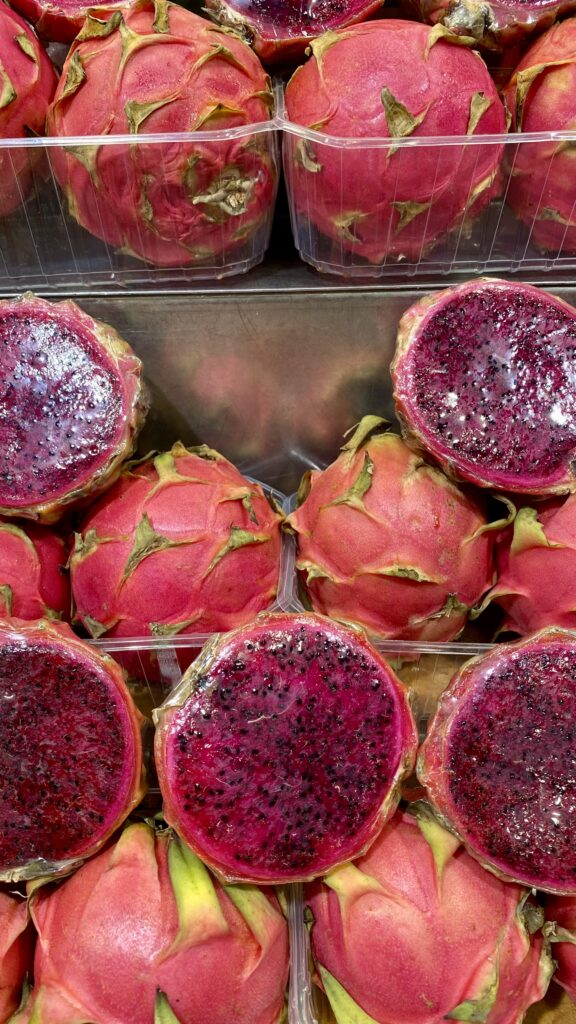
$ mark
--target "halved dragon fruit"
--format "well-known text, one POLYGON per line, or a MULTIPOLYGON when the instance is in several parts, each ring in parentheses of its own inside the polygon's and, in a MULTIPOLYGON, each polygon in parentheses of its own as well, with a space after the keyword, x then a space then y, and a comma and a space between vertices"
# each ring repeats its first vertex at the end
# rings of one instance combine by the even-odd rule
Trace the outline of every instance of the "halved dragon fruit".
POLYGON ((498 646, 485 655, 467 662, 456 674, 440 699, 439 706, 419 755, 418 774, 439 814, 462 839, 469 852, 491 871, 505 879, 551 892, 576 894, 576 728, 576 633, 551 627, 515 643, 498 646))
MULTIPOLYGON (((17 14, 0 0, 0 139, 24 139, 28 132, 43 134, 48 107, 53 98, 57 83, 57 76, 49 58, 30 26, 17 14)), ((0 218, 9 215, 20 206, 32 189, 34 170, 44 158, 43 150, 15 146, 0 150, 0 218)))
POLYGON ((0 890, 0 1024, 6 1024, 20 1004, 25 977, 31 968, 33 959, 33 947, 32 930, 29 924, 28 906, 24 898, 0 890))
POLYGON ((355 863, 342 866, 308 887, 307 902, 313 919, 311 940, 317 983, 322 985, 337 1020, 345 1024, 436 1024, 448 1020, 475 1021, 487 1024, 520 1024, 527 1008, 545 995, 554 965, 541 930, 544 914, 521 888, 488 875, 463 849, 458 839, 434 821, 426 804, 416 803, 388 823, 367 854, 355 863))
MULTIPOLYGON (((506 200, 518 218, 530 228, 530 239, 538 248, 551 253, 576 253, 576 178, 573 141, 554 137, 537 142, 522 143, 510 149, 512 157, 506 200)), ((512 118, 513 129, 518 132, 573 132, 576 121, 576 16, 555 25, 533 43, 518 64, 504 92, 512 118)))
POLYGON ((271 884, 312 878, 359 854, 368 847, 397 806, 400 782, 413 766, 418 738, 405 689, 385 662, 361 635, 316 615, 264 614, 255 622, 207 645, 183 678, 181 684, 154 715, 156 723, 156 760, 166 819, 201 858, 227 879, 271 884))
POLYGON ((33 23, 42 38, 50 42, 61 43, 71 43, 79 33, 88 15, 100 7, 108 11, 118 10, 130 6, 130 0, 113 0, 106 2, 99 0, 95 3, 91 3, 87 0, 11 0, 12 6, 33 23))
POLYGON ((397 412, 409 444, 432 455, 449 474, 484 487, 540 495, 568 492, 576 488, 575 462, 576 446, 576 310, 561 300, 530 285, 482 278, 430 295, 410 307, 401 319, 395 357, 391 368, 397 412))
POLYGON ((479 602, 494 580, 493 548, 495 533, 505 522, 489 523, 482 499, 467 493, 411 451, 397 435, 386 432, 387 423, 379 417, 364 416, 336 460, 323 471, 313 471, 300 487, 301 505, 286 521, 296 534, 298 548, 297 565, 306 595, 315 610, 338 619, 363 625, 373 636, 403 640, 451 640, 463 630, 471 608, 479 602))
POLYGON ((222 26, 240 34, 265 63, 272 64, 294 62, 303 57, 306 49, 312 40, 330 30, 334 31, 367 19, 383 5, 384 0, 207 0, 206 7, 211 16, 222 26))
POLYGON ((14 881, 65 872, 97 851, 143 797, 141 726, 143 721, 131 698, 120 667, 74 636, 68 625, 45 620, 31 622, 15 619, 0 621, 0 869, 0 881, 14 881))
POLYGON ((440 24, 455 35, 465 37, 466 41, 492 51, 508 50, 512 46, 520 46, 530 35, 541 32, 548 27, 560 16, 576 8, 575 0, 405 0, 405 6, 415 12, 417 16, 432 24, 440 24))
POLYGON ((54 304, 27 293, 19 298, 0 302, 0 397, 3 413, 0 423, 0 514, 54 522, 72 505, 107 488, 119 474, 123 462, 132 452, 148 406, 141 378, 142 365, 128 344, 109 326, 91 318, 71 301, 54 304))
POLYGON ((160 0, 138 0, 124 11, 93 10, 71 47, 47 122, 48 132, 59 137, 132 135, 134 144, 57 146, 50 153, 55 176, 67 196, 71 215, 91 233, 126 254, 158 266, 225 265, 231 253, 252 242, 267 224, 276 199, 277 171, 271 132, 250 133, 249 125, 269 121, 273 101, 270 82, 257 57, 242 40, 177 5, 160 0), (194 133, 187 140, 143 144, 142 138, 149 134, 194 133), (241 128, 222 138, 204 138, 207 132, 241 128))
POLYGON ((29 620, 45 617, 70 619, 70 588, 66 568, 68 556, 68 547, 62 536, 52 529, 31 523, 18 523, 0 519, 0 617, 14 617, 29 620))
POLYGON ((413 22, 389 19, 353 26, 340 32, 328 32, 311 43, 313 57, 293 75, 286 89, 286 109, 290 121, 319 133, 315 141, 287 132, 284 145, 284 163, 289 194, 294 209, 332 242, 335 262, 341 264, 343 252, 377 265, 390 258, 416 260, 453 229, 469 223, 499 190, 498 173, 503 148, 498 145, 481 145, 482 134, 505 132, 505 111, 483 60, 447 32, 413 22), (428 137, 434 136, 479 137, 477 146, 433 145, 417 149, 393 145, 381 149, 368 140, 428 137), (331 143, 331 137, 366 140, 362 146, 331 143))
POLYGON ((155 831, 146 823, 128 825, 118 839, 54 889, 42 888, 30 901, 31 914, 39 934, 34 971, 35 985, 21 1013, 16 1015, 10 1024, 69 1024, 92 1021, 101 1024, 279 1024, 285 1020, 285 991, 288 972, 288 930, 276 897, 253 886, 222 886, 193 853, 169 829, 155 831))

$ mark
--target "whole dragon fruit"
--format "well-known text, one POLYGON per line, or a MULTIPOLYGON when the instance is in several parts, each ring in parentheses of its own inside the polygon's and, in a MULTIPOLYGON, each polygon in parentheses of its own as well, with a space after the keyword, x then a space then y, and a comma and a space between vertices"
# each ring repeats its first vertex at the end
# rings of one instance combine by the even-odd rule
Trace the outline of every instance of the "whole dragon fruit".
POLYGON ((418 775, 439 814, 462 839, 469 852, 490 870, 506 880, 560 894, 576 894, 576 848, 574 842, 576 812, 576 633, 551 627, 515 643, 497 646, 485 655, 467 662, 456 674, 440 699, 439 706, 419 755, 418 775))
POLYGON ((247 480, 228 460, 207 446, 187 449, 178 443, 169 451, 129 465, 118 482, 87 513, 75 538, 70 564, 75 617, 93 637, 159 637, 225 631, 245 623, 273 603, 278 590, 282 544, 281 529, 282 515, 270 505, 260 486, 247 480))
POLYGON ((513 46, 520 47, 530 35, 541 32, 548 27, 559 17, 575 9, 574 0, 405 0, 405 6, 420 18, 432 24, 440 24, 453 34, 465 37, 465 41, 491 51, 509 50, 513 46))
POLYGON ((128 344, 108 325, 92 319, 71 301, 54 304, 27 293, 17 299, 0 302, 0 399, 2 410, 0 422, 0 514, 54 522, 70 507, 107 488, 119 474, 122 464, 132 452, 147 409, 147 399, 141 376, 143 367, 128 344))
MULTIPOLYGON (((48 107, 55 93, 57 76, 49 58, 30 26, 15 12, 0 0, 0 139, 24 139, 28 132, 43 134, 48 107)), ((18 208, 32 190, 35 169, 43 158, 43 150, 17 146, 0 150, 0 217, 5 217, 18 208)))
POLYGON ((245 43, 177 5, 160 0, 138 0, 129 9, 110 13, 93 10, 69 52, 47 123, 49 132, 57 137, 133 135, 132 144, 55 147, 51 153, 54 172, 67 197, 71 214, 91 233, 124 252, 159 266, 224 265, 230 253, 254 239, 268 220, 274 203, 277 175, 270 134, 236 131, 269 120, 272 97, 269 80, 256 56, 245 43), (192 140, 144 143, 147 133, 194 133, 192 140), (203 137, 207 132, 232 129, 225 141, 203 137))
MULTIPOLYGON (((513 156, 506 199, 518 218, 530 228, 530 240, 540 249, 558 254, 576 252, 576 215, 574 199, 576 187, 572 141, 554 138, 548 141, 522 143, 511 151, 513 156)), ((576 126, 576 18, 572 17, 555 25, 533 43, 518 64, 504 92, 512 118, 513 129, 518 132, 573 132, 576 126)))
POLYGON ((576 1001, 576 898, 572 896, 549 896, 546 901, 545 909, 548 929, 553 943, 553 955, 558 965, 553 979, 564 988, 575 1003, 576 1001))
POLYGON ((501 629, 523 635, 553 625, 576 630, 576 494, 550 499, 535 506, 523 505, 518 509, 513 523, 503 530, 497 541, 497 582, 487 596, 485 603, 494 602, 506 612, 501 629))
POLYGON ((202 859, 227 879, 272 884, 309 879, 363 853, 398 805, 400 784, 413 767, 418 735, 410 712, 408 693, 388 665, 358 632, 340 627, 319 615, 264 614, 252 623, 208 644, 174 691, 154 714, 156 724, 155 757, 166 819, 202 859))
POLYGON ((323 471, 313 471, 301 487, 302 504, 286 521, 296 535, 298 548, 297 563, 306 596, 314 609, 332 617, 361 624, 374 636, 403 640, 450 640, 464 628, 470 609, 482 598, 494 579, 493 532, 503 523, 488 524, 482 500, 461 490, 441 473, 413 453, 397 435, 382 432, 385 421, 376 416, 365 416, 335 462, 323 471))
POLYGON ((17 523, 0 519, 0 617, 15 617, 28 620, 45 617, 69 619, 70 613, 70 589, 66 569, 68 554, 67 545, 62 537, 53 530, 30 523, 17 523))
POLYGON ((397 414, 409 445, 430 454, 448 474, 487 488, 539 495, 563 493, 576 489, 576 393, 573 382, 576 371, 576 310, 565 302, 531 285, 481 278, 429 295, 409 308, 400 321, 396 352, 391 368, 397 414))
POLYGON ((39 935, 34 969, 35 986, 24 1009, 10 1024, 75 1024, 81 1020, 104 1024, 281 1024, 288 971, 288 930, 275 897, 251 886, 233 887, 220 884, 189 849, 168 830, 156 832, 146 823, 127 826, 119 838, 56 889, 39 891, 31 900, 31 913, 39 935))
POLYGON ((479 213, 496 193, 501 146, 431 146, 417 150, 392 144, 386 149, 370 147, 369 138, 412 138, 436 136, 478 136, 505 131, 505 111, 486 67, 479 55, 461 46, 445 31, 408 21, 382 20, 327 33, 311 43, 313 58, 295 72, 286 89, 286 107, 289 120, 317 132, 314 142, 295 134, 285 134, 284 164, 291 203, 298 215, 307 219, 332 243, 335 262, 356 257, 377 265, 389 258, 418 259, 453 228, 461 227, 479 213), (363 146, 333 145, 323 135, 367 140, 363 146))
POLYGON ((32 622, 13 619, 0 621, 0 862, 0 881, 15 881, 65 872, 97 851, 143 797, 141 717, 132 700, 119 665, 74 636, 67 625, 44 619, 32 622))
POLYGON ((206 9, 219 24, 240 34, 265 63, 272 64, 294 62, 302 58, 310 41, 329 30, 336 30, 366 20, 382 6, 384 0, 299 0, 207 0, 206 9))
POLYGON ((28 909, 25 900, 0 890, 0 1024, 6 1024, 18 1007, 21 999, 23 983, 26 975, 32 966, 32 955, 33 947, 31 930, 28 924, 28 909))
POLYGON ((460 841, 434 821, 425 803, 415 803, 388 823, 367 854, 353 864, 344 865, 308 887, 306 895, 312 918, 311 942, 317 982, 325 991, 337 1021, 364 1024, 438 1024, 444 1020, 482 1021, 486 1024, 519 1024, 527 1008, 544 996, 554 967, 540 928, 545 918, 541 910, 528 900, 526 891, 488 875, 462 848, 460 841))
POLYGON ((28 21, 32 22, 42 38, 50 42, 61 43, 71 43, 79 33, 82 28, 87 17, 95 8, 102 7, 108 12, 130 6, 130 0, 113 0, 106 2, 91 3, 87 0, 11 0, 13 5, 28 21))

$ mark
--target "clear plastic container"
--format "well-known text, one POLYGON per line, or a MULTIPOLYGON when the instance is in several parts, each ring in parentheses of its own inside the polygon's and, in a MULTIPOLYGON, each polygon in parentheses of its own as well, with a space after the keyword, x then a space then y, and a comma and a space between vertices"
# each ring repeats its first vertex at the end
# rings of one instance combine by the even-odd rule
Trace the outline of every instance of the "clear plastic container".
POLYGON ((155 287, 218 279, 248 271, 262 261, 269 242, 279 177, 277 129, 274 120, 224 130, 158 135, 0 140, 0 210, 16 206, 12 213, 0 218, 0 290, 88 290, 95 287, 155 287), (91 169, 92 190, 65 196, 57 181, 59 172, 74 159, 91 169), (138 208, 140 217, 128 243, 122 220, 122 194, 126 194, 126 210, 138 208), (188 169, 184 183, 181 176, 183 163, 188 169))

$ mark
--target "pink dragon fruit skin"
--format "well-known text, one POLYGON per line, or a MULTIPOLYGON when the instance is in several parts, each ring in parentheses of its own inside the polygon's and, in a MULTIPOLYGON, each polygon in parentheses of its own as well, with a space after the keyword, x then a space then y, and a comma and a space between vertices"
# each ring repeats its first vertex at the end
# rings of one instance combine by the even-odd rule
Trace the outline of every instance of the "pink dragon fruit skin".
POLYGON ((0 890, 0 1024, 6 1024, 20 1003, 24 978, 31 969, 33 957, 33 945, 26 901, 0 890))
POLYGON ((278 1024, 283 1017, 284 995, 288 972, 288 940, 286 924, 275 898, 252 886, 230 887, 219 884, 193 853, 169 831, 155 833, 144 823, 126 827, 120 838, 53 891, 41 890, 32 898, 31 911, 39 936, 35 964, 35 987, 23 1011, 15 1016, 13 1024, 76 1024, 80 1021, 96 1021, 100 1024, 232 1024, 278 1024))
POLYGON ((529 36, 542 32, 563 15, 575 9, 574 0, 405 0, 405 6, 423 20, 433 24, 441 24, 449 31, 486 50, 509 52, 511 47, 520 48, 529 36))
POLYGON ((497 543, 497 582, 487 596, 485 604, 492 601, 504 610, 505 616, 501 629, 523 635, 554 625, 568 629, 576 629, 576 589, 574 583, 576 576, 576 494, 545 500, 535 506, 523 505, 518 508, 514 521, 499 535, 497 543))
POLYGON ((135 144, 79 148, 55 148, 52 153, 54 173, 68 199, 70 212, 81 225, 113 247, 157 266, 174 267, 206 263, 219 267, 233 251, 250 240, 268 219, 275 199, 276 169, 268 134, 243 134, 224 140, 204 141, 203 132, 241 127, 269 120, 272 101, 270 82, 257 57, 243 41, 177 5, 160 0, 138 0, 130 8, 109 14, 93 11, 71 47, 47 122, 47 130, 57 137, 135 135, 135 144), (143 144, 138 140, 147 133, 194 133, 192 141, 143 144))
MULTIPOLYGON (((453 36, 414 22, 387 19, 353 26, 338 33, 329 32, 312 43, 313 58, 295 72, 286 89, 286 107, 289 120, 329 136, 344 138, 466 136, 505 132, 505 112, 486 67, 479 55, 455 44, 453 36)), ((452 230, 467 223, 486 206, 498 189, 498 171, 503 149, 498 146, 434 146, 417 150, 392 146, 388 149, 333 146, 289 136, 285 139, 284 162, 288 187, 295 210, 332 242, 337 263, 346 253, 376 264, 393 258, 419 259, 452 230)))
MULTIPOLYGON (((36 134, 43 134, 47 110, 56 90, 57 76, 49 58, 30 26, 15 12, 0 0, 0 124, 0 139, 23 139, 29 130, 36 134)), ((32 190, 34 170, 43 158, 42 150, 12 148, 0 151, 0 218, 7 216, 16 210, 32 190)))
POLYGON ((576 309, 560 299, 531 285, 486 278, 479 278, 422 298, 407 310, 400 321, 396 351, 391 370, 397 414, 407 443, 416 450, 427 452, 451 476, 485 488, 544 496, 576 490, 575 467, 576 396, 573 385, 576 347, 576 309))
POLYGON ((313 471, 302 490, 306 495, 300 507, 286 521, 296 535, 298 548, 297 565, 307 597, 314 609, 334 618, 363 625, 371 634, 386 639, 439 641, 453 639, 464 628, 469 612, 494 581, 493 534, 502 523, 488 524, 482 499, 467 493, 411 451, 396 434, 381 433, 386 421, 370 415, 362 420, 336 460, 324 471, 313 471))
MULTIPOLYGON (((260 486, 247 480, 227 459, 206 446, 188 449, 178 443, 169 451, 128 466, 117 484, 89 509, 77 533, 70 561, 75 617, 93 637, 157 637, 226 631, 242 624, 273 603, 278 591, 282 545, 281 528, 283 516, 269 504, 260 486)), ((155 671, 152 663, 146 667, 151 676, 155 671)))
POLYGON ((547 924, 553 945, 553 955, 557 965, 554 980, 564 988, 574 1002, 576 1002, 576 898, 572 896, 549 896, 546 900, 545 909, 547 924))
POLYGON ((0 617, 14 616, 21 619, 36 619, 44 617, 70 618, 70 588, 66 569, 68 550, 66 542, 55 530, 29 523, 18 523, 0 519, 0 617))
POLYGON ((156 724, 155 757, 166 819, 184 840, 226 880, 270 885, 310 879, 365 851, 397 807, 401 782, 412 771, 418 736, 409 705, 409 694, 388 665, 360 634, 314 614, 264 613, 254 622, 208 643, 173 693, 153 715, 156 724))
POLYGON ((49 42, 64 43, 71 43, 79 33, 88 14, 96 8, 101 7, 107 11, 119 10, 130 6, 130 0, 94 4, 80 0, 14 0, 13 5, 28 21, 32 22, 40 36, 49 42))
POLYGON ((207 0, 207 9, 217 23, 240 34, 254 49, 263 62, 269 64, 285 64, 302 60, 311 41, 328 30, 337 30, 367 19, 382 6, 383 0, 328 0, 305 0, 252 0, 207 0))
POLYGON ((13 618, 0 621, 0 699, 3 711, 0 720, 0 881, 14 882, 67 873, 98 850, 141 801, 145 791, 141 732, 144 722, 129 693, 122 670, 110 657, 102 655, 72 633, 68 625, 47 619, 28 622, 13 618))
POLYGON ((576 895, 576 852, 573 839, 576 823, 576 741, 574 730, 576 695, 576 633, 550 627, 514 643, 500 645, 463 665, 442 695, 418 758, 417 774, 439 815, 463 841, 468 851, 488 869, 503 879, 557 894, 576 895))
MULTIPOLYGON (((506 199, 516 216, 530 228, 530 241, 543 251, 555 254, 576 253, 575 175, 572 142, 554 139, 547 142, 522 144, 514 150, 506 199)), ((576 124, 576 16, 556 24, 535 41, 521 59, 504 92, 511 115, 513 130, 520 132, 551 132, 574 131, 576 124)))
POLYGON ((317 983, 323 986, 338 1022, 353 1021, 357 1024, 435 1024, 448 1019, 483 1021, 487 1024, 519 1024, 527 1008, 544 996, 554 967, 541 932, 529 933, 544 922, 537 906, 526 903, 526 891, 488 875, 461 847, 459 840, 436 823, 423 804, 413 804, 410 811, 394 816, 365 856, 307 887, 307 902, 313 918, 311 940, 317 983))

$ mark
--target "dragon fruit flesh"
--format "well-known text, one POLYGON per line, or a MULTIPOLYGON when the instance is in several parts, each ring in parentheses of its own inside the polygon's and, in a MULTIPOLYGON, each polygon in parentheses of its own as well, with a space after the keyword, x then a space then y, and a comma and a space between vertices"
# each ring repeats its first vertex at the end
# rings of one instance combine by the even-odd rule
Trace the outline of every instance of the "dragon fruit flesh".
POLYGON ((453 34, 464 37, 467 42, 492 51, 509 51, 510 47, 520 47, 528 37, 547 28, 559 17, 575 9, 574 0, 405 0, 405 6, 423 20, 435 25, 440 24, 453 34))
POLYGON ((32 965, 32 951, 33 947, 31 931, 28 925, 28 910, 25 900, 0 890, 0 1024, 6 1024, 20 1004, 24 979, 32 965))
MULTIPOLYGON (((292 76, 286 91, 286 109, 290 121, 329 136, 354 139, 478 135, 505 132, 505 112, 486 67, 479 55, 461 46, 446 32, 409 21, 383 20, 354 26, 339 33, 329 32, 312 43, 313 57, 292 76)), ((337 146, 288 134, 285 140, 284 160, 288 190, 297 213, 306 218, 332 243, 338 262, 347 253, 376 265, 389 258, 417 259, 454 228, 463 226, 484 208, 498 189, 498 169, 502 154, 501 146, 431 146, 417 150, 396 145, 385 149, 369 146, 337 146)))
POLYGON ((553 956, 558 966, 553 979, 566 990, 574 1002, 576 1002, 576 899, 572 896, 549 896, 546 901, 545 909, 549 932, 553 943, 553 956))
POLYGON ((366 20, 382 6, 384 0, 295 0, 207 0, 206 9, 218 23, 240 34, 265 63, 272 64, 294 62, 301 59, 311 41, 329 30, 336 30, 366 20))
POLYGON ((0 617, 14 617, 29 620, 45 617, 70 619, 70 589, 66 569, 68 554, 67 545, 62 537, 52 529, 31 523, 19 523, 0 519, 0 617))
POLYGON ((159 266, 174 267, 197 264, 222 265, 234 250, 252 241, 268 220, 275 200, 276 170, 271 133, 233 132, 228 139, 204 140, 204 132, 243 128, 269 120, 272 95, 268 78, 255 54, 239 39, 180 7, 162 0, 138 0, 128 9, 111 13, 92 11, 71 47, 47 122, 50 133, 59 137, 133 135, 134 143, 55 148, 52 154, 54 172, 67 197, 71 214, 90 232, 125 253, 159 266), (145 134, 194 132, 193 140, 144 144, 145 134))
POLYGON ((118 475, 123 461, 131 454, 147 408, 141 375, 141 364, 130 347, 109 325, 93 320, 71 301, 54 304, 27 293, 16 300, 0 301, 0 395, 3 413, 0 423, 0 514, 54 522, 72 505, 107 488, 118 475))
POLYGON ((405 688, 363 637, 318 615, 263 614, 256 622, 209 643, 161 708, 156 710, 156 762, 166 819, 194 850, 226 879, 271 884, 309 879, 363 852, 398 805, 400 783, 413 767, 417 738, 405 688))
POLYGON ((553 625, 576 630, 576 494, 563 497, 552 498, 533 506, 523 505, 518 509, 513 523, 503 530, 497 541, 497 582, 487 596, 485 603, 494 602, 504 610, 506 616, 500 630, 514 632, 523 635, 553 625))
POLYGON ((482 278, 427 296, 408 309, 400 321, 396 353, 391 368, 397 413, 405 429, 407 443, 432 455, 447 473, 484 487, 538 495, 561 493, 576 489, 573 460, 576 447, 576 393, 572 384, 576 366, 576 310, 563 301, 530 285, 482 278))
MULTIPOLYGON (((514 148, 506 199, 516 216, 530 228, 530 239, 539 249, 554 253, 576 253, 576 176, 573 157, 574 146, 572 141, 555 138, 548 141, 523 143, 514 148)), ((522 57, 504 92, 512 118, 512 127, 519 132, 555 132, 574 131, 576 124, 576 18, 572 17, 555 25, 537 40, 522 57)))
POLYGON ((488 524, 482 500, 468 494, 412 452, 397 435, 381 432, 385 421, 370 415, 362 420, 334 463, 323 471, 313 471, 305 488, 308 492, 302 504, 286 521, 296 534, 298 547, 297 565, 311 607, 334 618, 358 623, 380 638, 408 640, 451 640, 463 629, 470 609, 478 602, 494 580, 492 531, 502 524, 488 524))
POLYGON ((504 878, 550 892, 576 894, 576 849, 573 836, 576 823, 576 633, 551 627, 515 643, 498 646, 485 655, 469 661, 457 672, 442 696, 419 756, 418 775, 439 814, 463 840, 469 852, 490 870, 504 878))
MULTIPOLYGON (((57 76, 49 58, 30 26, 17 14, 0 0, 0 139, 24 139, 28 133, 43 134, 47 110, 56 90, 57 76)), ((5 217, 15 211, 31 192, 34 181, 34 171, 43 159, 43 150, 16 146, 0 151, 0 217, 5 217)))
POLYGON ((72 42, 80 32, 89 13, 93 12, 95 8, 102 7, 108 12, 130 6, 130 0, 113 0, 105 3, 101 0, 95 4, 86 0, 30 0, 11 0, 14 6, 28 21, 32 22, 42 38, 50 42, 67 44, 72 42))
POLYGON ((120 667, 74 636, 67 625, 44 619, 33 622, 11 619, 0 622, 0 836, 0 880, 13 881, 60 873, 94 853, 136 806, 143 795, 141 731, 142 720, 130 696, 120 667))
MULTIPOLYGON (((77 533, 70 563, 75 616, 93 637, 157 637, 226 631, 251 620, 258 612, 272 605, 278 589, 282 546, 282 515, 269 504, 260 485, 248 481, 230 462, 207 446, 187 449, 178 443, 170 451, 128 466, 118 482, 88 511, 77 533)), ((145 670, 151 679, 155 673, 152 661, 145 670)))
POLYGON ((288 929, 275 898, 251 886, 232 887, 220 885, 194 854, 168 830, 154 832, 147 823, 127 826, 118 839, 51 892, 44 888, 32 897, 31 912, 39 934, 35 965, 35 988, 23 1010, 11 1024, 78 1024, 79 1020, 113 1024, 276 1024, 283 1020, 284 996, 288 971, 288 929))
POLYGON ((485 872, 464 850, 457 839, 432 819, 425 804, 416 803, 390 821, 365 856, 355 863, 342 866, 308 887, 307 902, 313 920, 311 939, 317 983, 322 985, 339 1024, 435 1024, 447 1020, 483 1021, 487 1024, 519 1024, 527 1008, 545 995, 553 966, 541 929, 543 912, 527 900, 526 892, 485 872))

